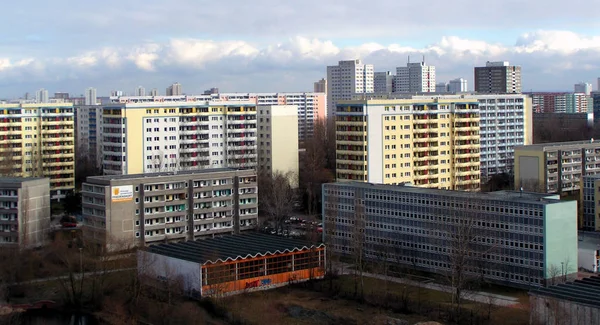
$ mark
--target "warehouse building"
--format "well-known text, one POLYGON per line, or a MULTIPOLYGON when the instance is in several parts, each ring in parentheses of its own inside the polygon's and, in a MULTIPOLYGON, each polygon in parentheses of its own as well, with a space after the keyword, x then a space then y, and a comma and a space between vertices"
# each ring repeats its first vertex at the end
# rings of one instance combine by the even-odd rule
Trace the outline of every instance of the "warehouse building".
POLYGON ((194 241, 153 245, 144 250, 138 251, 138 272, 149 283, 163 288, 167 287, 171 290, 178 290, 187 295, 194 297, 219 296, 273 288, 296 282, 300 282, 323 277, 325 272, 325 244, 312 244, 306 241, 281 237, 253 232, 244 234, 224 236, 194 241))

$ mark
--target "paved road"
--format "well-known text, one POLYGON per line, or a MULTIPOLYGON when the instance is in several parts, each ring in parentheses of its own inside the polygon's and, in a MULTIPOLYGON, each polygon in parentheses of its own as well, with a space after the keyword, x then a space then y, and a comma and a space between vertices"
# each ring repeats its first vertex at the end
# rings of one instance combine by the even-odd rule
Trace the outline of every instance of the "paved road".
MULTIPOLYGON (((520 304, 518 298, 495 294, 482 291, 464 291, 464 299, 481 303, 488 304, 490 303, 497 306, 505 307, 516 306, 520 304)), ((404 278, 400 278, 378 274, 368 273, 363 273, 364 276, 392 282, 406 284, 443 292, 451 293, 454 290, 449 286, 431 282, 432 283, 425 283, 404 278)), ((340 275, 341 274, 352 274, 352 265, 343 263, 335 263, 340 275)))

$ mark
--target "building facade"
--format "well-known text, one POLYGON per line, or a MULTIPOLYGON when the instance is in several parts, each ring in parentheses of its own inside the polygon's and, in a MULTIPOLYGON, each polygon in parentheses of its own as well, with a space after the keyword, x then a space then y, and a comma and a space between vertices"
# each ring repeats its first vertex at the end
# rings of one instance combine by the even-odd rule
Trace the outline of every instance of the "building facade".
POLYGON ((593 111, 593 106, 591 97, 582 93, 554 92, 536 92, 532 93, 525 93, 532 98, 533 110, 537 113, 584 113, 593 111))
POLYGON ((102 114, 103 110, 101 106, 96 105, 94 106, 79 106, 75 107, 75 141, 78 160, 80 162, 92 163, 95 168, 102 168, 103 155, 102 140, 103 118, 102 114))
POLYGON ((553 193, 570 193, 580 190, 584 176, 600 174, 600 143, 592 141, 583 141, 537 144, 515 147, 515 154, 514 184, 516 188, 524 188, 530 191, 553 193))
POLYGON ((180 83, 176 82, 175 82, 166 89, 166 96, 180 96, 183 94, 182 91, 182 87, 180 83))
POLYGON ((423 60, 423 62, 413 63, 408 62, 406 67, 397 67, 394 85, 395 87, 394 92, 409 92, 413 93, 422 92, 436 92, 436 81, 435 66, 427 66, 423 60))
POLYGON ((409 182, 423 187, 464 190, 478 190, 480 183, 480 135, 479 100, 471 98, 412 98, 408 99, 368 100, 345 101, 338 104, 336 115, 336 180, 341 181, 359 181, 388 184, 399 184, 409 182))
POLYGON ((374 93, 392 93, 394 90, 393 83, 394 79, 394 75, 389 71, 383 72, 374 72, 374 93))
POLYGON ((274 105, 272 106, 258 106, 258 161, 259 171, 269 173, 281 173, 289 176, 291 185, 295 187, 298 185, 299 169, 299 145, 298 136, 297 107, 293 105, 274 105))
POLYGON ((135 96, 146 96, 146 91, 144 87, 142 86, 138 86, 136 89, 135 96))
POLYGON ((428 272, 447 275, 456 267, 461 267, 466 277, 480 278, 508 286, 532 287, 545 285, 548 280, 560 275, 554 271, 566 262, 571 263, 566 273, 577 274, 577 203, 573 201, 560 201, 557 195, 511 192, 472 193, 421 188, 406 185, 400 186, 381 185, 353 182, 323 184, 324 237, 329 250, 336 253, 346 255, 356 254, 359 248, 367 259, 382 259, 428 272), (460 266, 453 261, 460 260, 454 249, 465 252, 460 266))
POLYGON ((462 78, 458 78, 456 79, 450 80, 448 84, 448 92, 453 93, 457 93, 466 92, 468 91, 468 87, 467 80, 462 78))
POLYGON ((17 177, 50 177, 51 198, 60 200, 69 192, 73 190, 75 185, 74 173, 75 167, 75 138, 73 105, 69 103, 45 103, 41 104, 0 104, 0 138, 2 142, 0 146, 0 167, 2 175, 17 177))
POLYGON ((35 102, 38 103, 48 103, 49 101, 48 90, 47 90, 43 88, 36 91, 36 95, 35 102))
POLYGON ((502 94, 509 93, 521 93, 522 89, 521 80, 521 66, 511 66, 508 61, 498 62, 489 62, 488 60, 485 67, 475 67, 474 72, 475 92, 480 93, 502 94))
POLYGON ((40 246, 46 243, 49 238, 50 222, 51 211, 50 204, 50 182, 48 178, 26 178, 0 177, 0 230, 2 234, 0 237, 0 247, 5 246, 34 247, 40 246))
POLYGON ((142 246, 151 243, 175 241, 192 240, 202 237, 224 234, 237 233, 255 228, 258 220, 258 191, 255 170, 239 170, 224 168, 193 171, 129 175, 116 175, 89 177, 82 187, 82 200, 84 224, 83 229, 84 241, 111 250, 117 250, 136 245, 142 246))
POLYGON ((97 105, 97 92, 95 88, 90 87, 85 90, 85 105, 97 105))
POLYGON ((168 97, 122 97, 114 99, 117 103, 103 107, 103 169, 105 174, 132 174, 222 167, 255 168, 257 163, 256 103, 248 101, 232 101, 218 100, 210 101, 201 96, 172 96, 168 97))
POLYGON ((582 202, 583 208, 583 219, 582 226, 583 230, 594 231, 600 231, 600 175, 583 176, 583 189, 581 192, 580 202, 582 202))
POLYGON ((314 86, 313 84, 314 90, 312 90, 316 93, 326 93, 327 91, 327 79, 323 78, 322 79, 314 83, 314 86))
POLYGON ((354 60, 339 61, 338 66, 327 66, 327 117, 332 119, 335 114, 338 101, 343 100, 350 100, 356 94, 368 94, 374 92, 374 70, 373 65, 368 64, 364 64, 360 59, 354 60))
POLYGON ((591 83, 581 82, 574 85, 574 92, 577 93, 582 93, 588 96, 591 94, 592 90, 592 85, 591 83))

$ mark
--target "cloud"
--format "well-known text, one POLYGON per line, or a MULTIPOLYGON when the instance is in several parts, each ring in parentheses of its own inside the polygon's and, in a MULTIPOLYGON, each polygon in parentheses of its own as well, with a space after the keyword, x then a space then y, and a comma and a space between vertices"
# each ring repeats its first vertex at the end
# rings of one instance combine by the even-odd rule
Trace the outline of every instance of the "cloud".
POLYGON ((312 89, 312 82, 324 76, 327 65, 334 65, 339 60, 361 58, 364 62, 374 64, 376 71, 392 70, 405 64, 409 54, 415 61, 424 56, 427 62, 436 66, 438 81, 461 77, 472 80, 473 68, 490 60, 506 60, 523 67, 524 89, 570 89, 575 82, 592 79, 598 68, 597 58, 600 53, 600 36, 584 36, 568 31, 555 31, 539 30, 520 35, 512 46, 453 36, 442 37, 439 41, 420 47, 409 46, 401 43, 383 44, 372 42, 344 47, 331 40, 297 36, 269 44, 237 40, 210 40, 198 38, 171 38, 162 42, 151 41, 117 47, 106 46, 60 57, 0 57, 0 84, 6 93, 0 93, 4 98, 42 87, 52 89, 53 84, 79 92, 89 86, 96 86, 101 94, 113 89, 132 89, 143 83, 147 88, 164 87, 173 80, 183 83, 185 93, 196 93, 207 87, 216 86, 225 91, 307 91, 312 89))

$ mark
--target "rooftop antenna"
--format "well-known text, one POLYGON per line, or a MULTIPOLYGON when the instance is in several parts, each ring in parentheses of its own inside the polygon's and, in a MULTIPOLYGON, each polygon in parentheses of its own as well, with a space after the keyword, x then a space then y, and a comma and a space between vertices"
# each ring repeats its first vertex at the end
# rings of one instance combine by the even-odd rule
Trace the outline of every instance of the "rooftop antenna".
POLYGON ((408 62, 406 63, 410 63, 410 55, 408 55, 408 62))
POLYGON ((423 55, 423 59, 422 63, 425 64, 425 55, 423 55))

